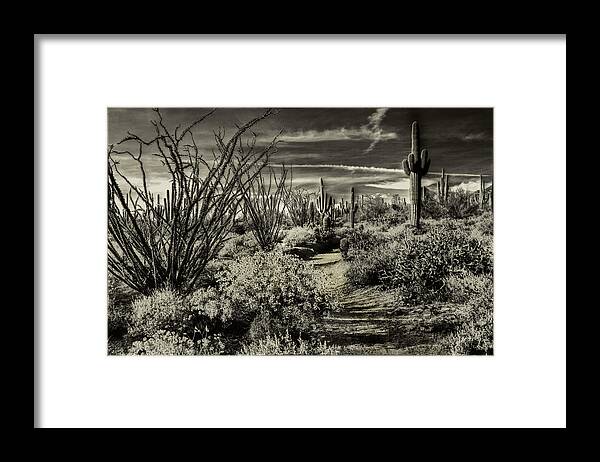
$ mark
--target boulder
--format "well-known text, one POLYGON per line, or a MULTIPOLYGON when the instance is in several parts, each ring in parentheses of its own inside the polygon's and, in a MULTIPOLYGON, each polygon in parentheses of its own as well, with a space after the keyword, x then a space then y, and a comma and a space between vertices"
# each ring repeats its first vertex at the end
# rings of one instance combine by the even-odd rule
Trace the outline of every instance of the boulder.
POLYGON ((298 256, 299 258, 304 260, 308 260, 315 256, 316 252, 311 248, 306 247, 302 247, 296 246, 298 247, 293 247, 286 250, 284 253, 298 256))

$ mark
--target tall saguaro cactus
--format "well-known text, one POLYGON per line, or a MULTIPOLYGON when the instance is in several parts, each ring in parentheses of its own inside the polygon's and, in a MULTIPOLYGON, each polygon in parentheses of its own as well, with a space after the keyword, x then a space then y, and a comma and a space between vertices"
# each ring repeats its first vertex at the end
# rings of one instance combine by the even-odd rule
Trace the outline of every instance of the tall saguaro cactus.
POLYGON ((317 199, 317 210, 321 217, 321 223, 323 227, 328 228, 332 225, 333 211, 333 199, 325 190, 323 180, 324 179, 320 178, 320 191, 319 196, 317 199))
POLYGON ((442 167, 441 175, 440 179, 437 185, 438 191, 438 202, 442 203, 446 202, 448 198, 449 188, 449 184, 448 177, 446 174, 444 169, 442 167))
POLYGON ((421 181, 423 176, 427 174, 430 164, 430 160, 426 149, 420 150, 419 130, 417 121, 412 122, 411 143, 411 151, 407 158, 403 160, 402 164, 404 171, 410 178, 410 197, 411 201, 410 208, 410 224, 416 228, 420 228, 421 198, 421 181))
POLYGON ((483 177, 484 176, 480 174, 480 179, 479 198, 479 205, 480 209, 483 209, 485 194, 485 185, 483 177))
POLYGON ((351 229, 352 228, 354 228, 355 221, 356 217, 356 214, 359 208, 359 207, 358 203, 355 203, 355 194, 354 187, 352 187, 351 190, 351 199, 349 208, 351 229))

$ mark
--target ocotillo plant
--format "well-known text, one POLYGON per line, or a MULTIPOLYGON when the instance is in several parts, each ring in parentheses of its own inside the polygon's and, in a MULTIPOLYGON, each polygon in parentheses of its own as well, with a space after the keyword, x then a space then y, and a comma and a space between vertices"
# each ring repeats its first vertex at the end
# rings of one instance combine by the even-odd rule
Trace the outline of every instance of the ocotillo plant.
POLYGON ((157 118, 151 122, 149 133, 154 133, 149 139, 131 132, 119 142, 108 146, 108 270, 116 278, 133 289, 146 295, 157 289, 168 287, 189 293, 199 284, 209 262, 216 257, 227 239, 245 196, 276 149, 278 137, 274 138, 267 146, 259 148, 256 144, 257 136, 249 137, 255 125, 275 112, 269 109, 262 115, 239 127, 230 139, 226 139, 223 128, 215 133, 216 150, 211 159, 203 157, 203 149, 196 144, 192 130, 215 111, 209 112, 193 122, 186 128, 169 128, 159 109, 154 109, 157 118), (161 202, 149 189, 144 166, 149 156, 159 156, 170 177, 170 186, 161 202), (130 158, 138 168, 139 181, 125 169, 121 170, 123 158, 130 158), (129 187, 135 196, 135 200, 125 194, 124 187, 129 187))
POLYGON ((301 188, 292 189, 292 183, 290 182, 286 195, 284 198, 284 202, 290 218, 294 226, 303 226, 309 222, 309 215, 310 199, 313 194, 308 191, 301 188))
POLYGON ((415 120, 412 124, 411 141, 411 151, 407 158, 403 160, 402 164, 404 171, 410 178, 410 196, 411 200, 410 213, 410 224, 416 228, 420 228, 421 198, 421 181, 423 176, 427 174, 430 164, 430 160, 426 149, 420 150, 420 145, 418 124, 415 120))
POLYGON ((284 199, 288 196, 289 192, 286 187, 286 180, 287 170, 282 166, 280 178, 278 179, 273 168, 268 166, 267 172, 269 173, 268 183, 263 174, 259 174, 256 179, 244 193, 244 215, 257 242, 262 250, 268 251, 273 249, 277 241, 283 220, 285 207, 284 199))
POLYGON ((358 210, 358 203, 355 203, 355 194, 354 187, 351 188, 351 192, 350 211, 349 209, 350 217, 350 222, 351 228, 354 228, 356 213, 358 210))
POLYGON ((448 177, 446 174, 444 169, 442 169, 440 179, 437 185, 438 191, 438 202, 442 203, 446 202, 448 198, 449 186, 448 177))

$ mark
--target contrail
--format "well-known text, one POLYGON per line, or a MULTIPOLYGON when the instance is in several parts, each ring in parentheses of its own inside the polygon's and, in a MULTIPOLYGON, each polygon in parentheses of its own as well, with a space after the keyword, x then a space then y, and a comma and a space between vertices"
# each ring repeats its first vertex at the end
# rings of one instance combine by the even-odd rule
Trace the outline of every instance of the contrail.
POLYGON ((381 139, 382 134, 382 130, 380 125, 385 115, 389 108, 378 108, 374 113, 370 115, 368 119, 368 123, 366 126, 373 134, 374 138, 370 145, 364 152, 364 154, 371 152, 381 139))

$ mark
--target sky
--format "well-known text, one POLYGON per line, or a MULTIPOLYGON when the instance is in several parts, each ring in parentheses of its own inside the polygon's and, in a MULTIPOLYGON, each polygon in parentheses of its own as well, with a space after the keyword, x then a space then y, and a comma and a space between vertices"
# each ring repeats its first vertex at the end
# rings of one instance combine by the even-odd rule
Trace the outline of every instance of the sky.
MULTIPOLYGON (((267 143, 282 130, 277 153, 271 157, 271 164, 291 167, 294 186, 312 190, 318 190, 319 178, 323 178, 327 191, 336 196, 349 197, 351 186, 357 194, 382 194, 385 198, 395 194, 407 197, 408 179, 401 169, 401 162, 411 150, 411 125, 414 120, 419 123, 421 148, 427 148, 431 159, 430 174, 423 180, 425 185, 435 184, 442 168, 447 172, 491 175, 493 171, 493 108, 279 108, 277 112, 254 127, 259 143, 267 143)), ((233 135, 236 124, 240 125, 264 112, 265 108, 217 108, 215 112, 194 129, 194 137, 197 143, 209 156, 215 145, 213 131, 223 127, 227 135, 233 135)), ((108 144, 117 143, 130 131, 144 138, 151 138, 154 132, 151 122, 157 115, 149 108, 108 108, 108 144)), ((178 125, 184 127, 214 108, 161 108, 164 124, 173 129, 178 125)), ((151 189, 162 194, 168 187, 168 175, 156 157, 149 152, 143 157, 151 189)), ((463 177, 451 177, 452 188, 478 189, 478 179, 463 177)), ((134 181, 140 177, 135 163, 123 158, 120 167, 134 181)), ((492 183, 492 178, 486 178, 486 185, 492 183)))

